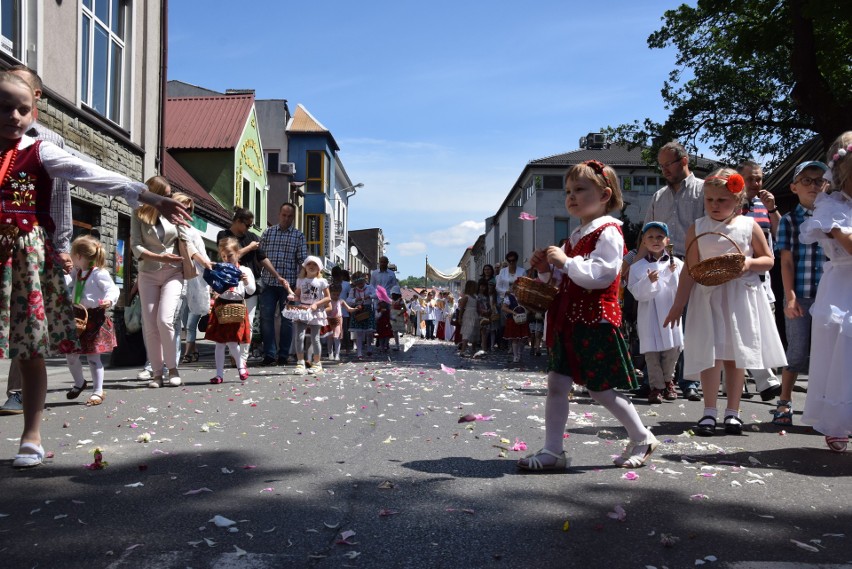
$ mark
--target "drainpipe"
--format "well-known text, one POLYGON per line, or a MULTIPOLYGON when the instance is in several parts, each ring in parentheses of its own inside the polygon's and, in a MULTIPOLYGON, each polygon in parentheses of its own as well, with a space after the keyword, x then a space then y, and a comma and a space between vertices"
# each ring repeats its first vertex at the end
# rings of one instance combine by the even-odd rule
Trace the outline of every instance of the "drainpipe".
POLYGON ((157 169, 158 173, 162 173, 165 150, 165 113, 167 93, 168 42, 168 0, 161 0, 161 23, 160 27, 161 39, 160 83, 159 132, 157 164, 157 169))

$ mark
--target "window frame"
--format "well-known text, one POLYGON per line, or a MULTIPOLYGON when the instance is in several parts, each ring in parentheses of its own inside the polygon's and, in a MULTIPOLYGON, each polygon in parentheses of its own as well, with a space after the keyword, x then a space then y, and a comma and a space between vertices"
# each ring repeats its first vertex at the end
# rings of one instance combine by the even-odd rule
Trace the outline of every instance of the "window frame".
POLYGON ((306 150, 305 187, 305 193, 319 194, 326 193, 326 177, 325 173, 326 167, 326 156, 325 152, 316 150, 306 150), (320 177, 311 177, 311 157, 317 155, 320 157, 320 177), (317 183, 319 183, 320 189, 312 189, 312 185, 317 183))
POLYGON ((324 251, 325 242, 324 235, 325 226, 324 221, 325 214, 305 214, 305 223, 304 232, 308 254, 317 256, 321 259, 325 258, 324 251), (316 225, 316 239, 314 239, 314 222, 316 225))
POLYGON ((130 94, 132 82, 130 75, 131 66, 130 39, 132 35, 133 3, 129 0, 82 0, 80 4, 78 38, 78 93, 80 105, 122 128, 127 128, 132 104, 130 94), (98 109, 95 88, 95 68, 98 55, 96 47, 99 29, 106 32, 105 76, 103 85, 104 93, 103 109, 98 109), (107 3, 107 21, 102 20, 97 14, 99 2, 107 3), (117 69, 114 60, 116 47, 120 50, 120 63, 117 69), (116 6, 123 12, 119 19, 114 18, 113 10, 116 6), (120 33, 113 28, 114 24, 120 29, 120 33))

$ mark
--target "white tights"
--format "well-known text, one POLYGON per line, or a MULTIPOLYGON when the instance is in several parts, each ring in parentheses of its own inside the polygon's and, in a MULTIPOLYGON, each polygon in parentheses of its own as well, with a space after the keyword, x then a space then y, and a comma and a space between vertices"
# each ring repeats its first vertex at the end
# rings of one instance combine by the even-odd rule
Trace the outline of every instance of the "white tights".
MULTIPOLYGON (((85 354, 87 358, 92 377, 93 389, 93 393, 103 394, 104 369, 100 354, 85 354)), ((81 354, 68 354, 66 357, 70 372, 74 380, 75 386, 82 387, 84 383, 83 368, 81 358, 81 354)))
MULTIPOLYGON (((549 371, 548 378, 548 390, 545 409, 545 441, 544 448, 557 454, 563 452, 563 437, 569 414, 569 396, 572 384, 572 377, 549 371)), ((651 436, 650 431, 643 425, 640 417, 628 398, 610 389, 605 391, 589 391, 592 398, 610 412, 625 428, 631 441, 635 443, 641 443, 651 436)))
POLYGON ((241 350, 240 345, 236 342, 229 342, 227 343, 216 343, 215 346, 214 357, 216 368, 216 373, 218 377, 224 378, 225 351, 226 345, 231 353, 230 354, 239 365, 242 370, 244 366, 241 359, 241 350))

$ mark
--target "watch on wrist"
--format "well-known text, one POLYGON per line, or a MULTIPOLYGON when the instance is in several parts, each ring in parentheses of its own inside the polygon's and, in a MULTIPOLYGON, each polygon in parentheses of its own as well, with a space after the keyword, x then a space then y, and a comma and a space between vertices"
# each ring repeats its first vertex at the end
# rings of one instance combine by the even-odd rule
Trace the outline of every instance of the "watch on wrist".
POLYGON ((778 207, 776 207, 770 210, 767 210, 767 213, 771 214, 776 212, 778 211, 778 207))

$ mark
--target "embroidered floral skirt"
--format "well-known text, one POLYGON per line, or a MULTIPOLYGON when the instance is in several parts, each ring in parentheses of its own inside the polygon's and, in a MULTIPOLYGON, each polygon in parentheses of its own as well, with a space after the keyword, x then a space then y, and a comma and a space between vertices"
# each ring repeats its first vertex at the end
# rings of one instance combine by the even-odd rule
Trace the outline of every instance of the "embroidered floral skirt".
POLYGON ((557 333, 549 353, 548 370, 572 377, 575 383, 586 386, 590 391, 604 391, 612 388, 629 389, 636 389, 639 385, 626 342, 619 329, 607 323, 592 325, 578 323, 565 325, 557 333))
POLYGON ((0 358, 13 358, 30 359, 74 352, 79 349, 71 302, 66 289, 62 264, 43 228, 38 226, 28 233, 21 233, 17 238, 9 259, 0 259, 0 358))

